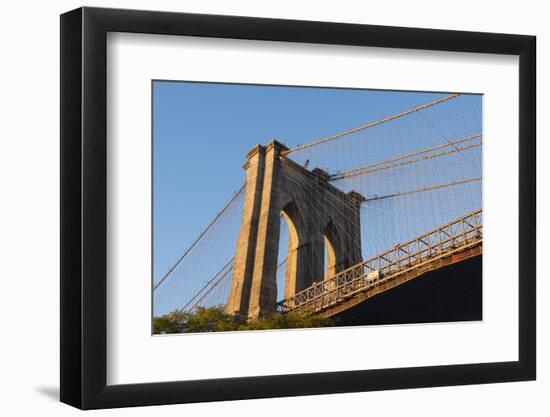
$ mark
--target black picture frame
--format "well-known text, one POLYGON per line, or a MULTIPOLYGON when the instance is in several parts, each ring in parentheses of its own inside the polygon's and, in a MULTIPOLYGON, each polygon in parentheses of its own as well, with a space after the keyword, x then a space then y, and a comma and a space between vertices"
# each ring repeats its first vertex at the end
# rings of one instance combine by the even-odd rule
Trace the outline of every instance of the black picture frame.
POLYGON ((536 378, 536 237, 536 148, 535 144, 536 102, 536 38, 532 36, 289 20, 84 7, 61 15, 61 371, 61 402, 84 409, 89 409, 322 394, 532 380, 536 378), (299 374, 248 377, 107 386, 106 300, 107 296, 107 180, 106 41, 108 32, 121 32, 277 41, 517 55, 519 61, 519 361, 505 362, 299 374))

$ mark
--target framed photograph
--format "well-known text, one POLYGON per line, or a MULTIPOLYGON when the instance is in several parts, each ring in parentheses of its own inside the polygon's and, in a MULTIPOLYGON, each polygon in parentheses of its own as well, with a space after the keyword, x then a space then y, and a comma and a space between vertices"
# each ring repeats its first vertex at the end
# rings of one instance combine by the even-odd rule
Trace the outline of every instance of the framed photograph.
POLYGON ((534 380, 536 375, 535 256, 535 37, 530 36, 225 16, 93 8, 81 8, 61 15, 61 401, 85 409, 534 380))

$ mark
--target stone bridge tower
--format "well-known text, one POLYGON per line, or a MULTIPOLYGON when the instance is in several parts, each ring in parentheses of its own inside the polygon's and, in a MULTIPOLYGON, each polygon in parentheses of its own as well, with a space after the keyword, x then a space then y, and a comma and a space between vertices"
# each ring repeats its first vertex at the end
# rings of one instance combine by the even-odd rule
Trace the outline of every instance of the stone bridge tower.
POLYGON ((285 299, 315 282, 325 279, 325 243, 327 248, 326 276, 330 276, 361 261, 360 207, 363 197, 355 192, 345 193, 328 183, 329 175, 320 169, 308 170, 283 155, 287 148, 276 140, 264 146, 256 145, 247 155, 247 160, 243 167, 246 172, 246 188, 241 227, 236 247, 231 288, 226 307, 227 312, 254 318, 270 314, 276 310, 277 294, 276 281, 281 215, 287 221, 289 233, 288 251, 285 281, 285 299))

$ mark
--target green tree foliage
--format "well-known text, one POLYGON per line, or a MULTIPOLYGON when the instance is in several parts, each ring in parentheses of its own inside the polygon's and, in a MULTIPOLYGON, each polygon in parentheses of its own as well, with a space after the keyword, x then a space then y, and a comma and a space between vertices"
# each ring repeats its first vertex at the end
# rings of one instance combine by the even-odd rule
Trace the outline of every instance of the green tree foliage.
POLYGON ((153 318, 153 334, 183 333, 185 329, 185 314, 179 311, 175 311, 165 315, 153 318))
POLYGON ((284 315, 279 313, 275 313, 270 316, 257 319, 258 320, 248 321, 244 318, 230 315, 225 312, 223 306, 216 306, 212 307, 198 307, 193 313, 186 313, 175 311, 159 317, 153 317, 154 334, 185 333, 212 332, 247 330, 285 329, 298 328, 310 328, 335 326, 334 320, 310 316, 303 315, 296 313, 288 313, 284 315))
POLYGON ((255 330, 278 329, 307 328, 327 327, 334 326, 334 321, 330 319, 322 318, 310 315, 311 316, 291 312, 290 313, 284 314, 276 313, 269 317, 261 318, 250 322, 239 328, 239 330, 255 330))

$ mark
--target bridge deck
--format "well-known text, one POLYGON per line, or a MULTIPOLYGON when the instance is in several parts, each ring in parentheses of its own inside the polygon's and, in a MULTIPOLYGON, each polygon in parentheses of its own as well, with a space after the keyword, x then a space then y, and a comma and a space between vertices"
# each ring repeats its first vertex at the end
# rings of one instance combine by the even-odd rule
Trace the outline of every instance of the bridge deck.
POLYGON ((325 317, 330 317, 354 306, 375 295, 400 285, 430 271, 482 254, 482 210, 479 209, 406 242, 337 274, 330 278, 315 284, 278 303, 278 310, 284 313, 292 311, 308 314, 315 314, 325 317))

